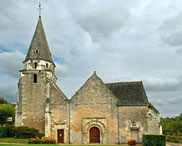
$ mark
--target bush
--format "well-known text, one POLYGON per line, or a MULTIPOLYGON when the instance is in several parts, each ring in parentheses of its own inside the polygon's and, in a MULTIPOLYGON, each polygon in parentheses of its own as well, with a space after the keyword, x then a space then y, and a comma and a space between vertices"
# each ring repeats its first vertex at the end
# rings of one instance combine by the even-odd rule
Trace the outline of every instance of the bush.
POLYGON ((144 135, 143 136, 143 146, 166 146, 166 136, 162 135, 156 135, 146 134, 144 135))
POLYGON ((16 138, 35 138, 36 136, 40 137, 43 135, 41 134, 40 134, 38 130, 34 128, 24 127, 15 127, 14 129, 14 133, 16 134, 14 134, 16 138))
POLYGON ((8 137, 8 128, 6 127, 0 127, 0 136, 1 138, 6 137, 8 137))
POLYGON ((14 126, 8 126, 8 137, 14 137, 14 126))
POLYGON ((1 138, 6 137, 14 137, 14 128, 13 130, 14 126, 4 126, 2 127, 1 125, 0 130, 0 136, 1 138))
POLYGON ((4 105, 0 107, 0 121, 6 121, 8 117, 12 117, 14 122, 15 112, 14 107, 10 104, 2 104, 4 105))
POLYGON ((28 142, 30 144, 55 144, 56 143, 56 139, 48 138, 38 139, 40 138, 30 138, 28 142))
POLYGON ((170 142, 180 143, 180 139, 182 138, 181 136, 176 137, 178 136, 172 136, 170 135, 166 137, 166 140, 170 142))
POLYGON ((0 121, 0 125, 5 126, 10 126, 14 125, 14 122, 12 121, 0 121))

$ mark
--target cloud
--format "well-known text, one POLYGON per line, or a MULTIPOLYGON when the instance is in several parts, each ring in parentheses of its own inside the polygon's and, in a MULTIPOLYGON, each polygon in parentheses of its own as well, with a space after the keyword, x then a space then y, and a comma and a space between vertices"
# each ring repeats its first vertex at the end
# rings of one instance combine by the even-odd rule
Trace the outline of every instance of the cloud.
POLYGON ((173 16, 164 20, 162 24, 158 29, 160 32, 160 36, 163 41, 168 44, 175 47, 177 46, 181 46, 182 44, 182 11, 180 14, 173 16))
MULTIPOLYGON (((173 98, 180 97, 182 90, 182 77, 180 74, 182 71, 180 62, 182 62, 181 53, 181 38, 182 27, 181 23, 182 19, 181 7, 182 3, 181 1, 162 0, 156 3, 151 0, 126 0, 86 0, 88 1, 78 0, 74 1, 70 0, 55 0, 51 2, 47 0, 41 0, 43 8, 42 13, 42 20, 49 45, 54 60, 56 64, 56 74, 58 78, 58 84, 66 95, 70 98, 83 84, 92 74, 95 69, 99 77, 104 81, 108 82, 130 80, 143 80, 146 88, 148 97, 152 102, 156 100, 154 103, 161 113, 167 115, 177 114, 181 110, 178 104, 164 104, 158 107, 157 100, 164 101, 173 98)), ((0 5, 0 16, 1 20, 0 29, 0 45, 3 49, 0 48, 0 86, 1 94, 8 98, 17 96, 15 93, 18 80, 18 70, 23 68, 22 64, 36 26, 38 14, 38 1, 27 1, 17 0, 15 3, 14 0, 1 0, 0 5), (8 89, 12 89, 11 95, 8 93, 8 89), (6 88, 2 87, 2 83, 6 84, 6 88)))
POLYGON ((146 90, 149 91, 155 92, 168 91, 173 91, 180 90, 182 86, 182 80, 177 78, 178 77, 169 78, 171 77, 153 77, 152 76, 148 77, 149 78, 143 80, 145 85, 146 90))
MULTIPOLYGON (((7 100, 7 101, 12 103, 16 103, 17 99, 16 97, 17 93, 17 88, 16 84, 17 86, 17 81, 12 79, 9 79, 9 82, 5 81, 7 82, 4 81, 2 85, 2 82, 0 85, 0 97, 2 97, 7 100)), ((0 78, 1 82, 2 81, 3 79, 0 78)), ((6 77, 8 76, 3 76, 6 77)))
POLYGON ((57 63, 55 63, 56 67, 55 73, 57 77, 57 78, 61 78, 65 76, 67 76, 68 72, 67 66, 66 65, 62 65, 57 63))
POLYGON ((18 51, 14 51, 16 52, 4 52, 0 53, 0 70, 6 74, 11 76, 12 77, 18 78, 19 76, 19 70, 23 68, 23 64, 22 62, 25 58, 25 54, 22 53, 18 51))
POLYGON ((127 23, 129 20, 130 16, 130 12, 127 10, 123 8, 119 7, 120 8, 115 8, 98 11, 93 12, 89 14, 83 15, 79 17, 77 17, 76 21, 80 24, 82 28, 89 32, 93 37, 107 37, 118 31, 122 28, 127 25, 127 23))

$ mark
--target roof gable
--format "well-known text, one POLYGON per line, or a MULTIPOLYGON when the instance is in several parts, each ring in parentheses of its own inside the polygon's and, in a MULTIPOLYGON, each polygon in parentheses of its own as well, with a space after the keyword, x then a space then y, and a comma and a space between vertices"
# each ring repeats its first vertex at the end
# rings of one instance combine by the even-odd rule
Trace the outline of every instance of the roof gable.
POLYGON ((96 72, 94 72, 94 73, 84 84, 73 96, 71 100, 76 104, 78 103, 78 104, 82 103, 89 104, 94 104, 98 103, 102 104, 107 103, 115 103, 116 105, 117 99, 111 92, 103 82, 96 74, 96 72))

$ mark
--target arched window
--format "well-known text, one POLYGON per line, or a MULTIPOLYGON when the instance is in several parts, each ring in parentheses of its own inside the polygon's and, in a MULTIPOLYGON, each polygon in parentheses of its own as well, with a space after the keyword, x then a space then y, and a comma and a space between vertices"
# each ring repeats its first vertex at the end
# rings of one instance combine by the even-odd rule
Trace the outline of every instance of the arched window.
POLYGON ((37 83, 37 74, 34 74, 33 81, 35 83, 37 83))

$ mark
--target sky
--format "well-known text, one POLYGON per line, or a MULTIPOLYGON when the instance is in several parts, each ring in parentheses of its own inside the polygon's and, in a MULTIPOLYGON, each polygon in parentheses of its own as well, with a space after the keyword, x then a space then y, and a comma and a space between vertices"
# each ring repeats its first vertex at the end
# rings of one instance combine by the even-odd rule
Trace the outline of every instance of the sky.
MULTIPOLYGON (((56 67, 57 84, 67 97, 71 98, 74 94, 95 71, 100 78, 106 83, 113 82, 138 81, 143 81, 149 101, 158 109, 162 117, 173 117, 179 115, 182 111, 182 17, 182 0, 176 0, 106 0, 40 0, 43 9, 41 12, 44 28, 48 42, 56 67)), ((23 68, 23 63, 36 27, 38 19, 38 9, 39 1, 35 0, 0 0, 0 97, 3 97, 10 102, 16 103, 17 93, 17 85, 20 75, 19 70, 23 68)))

